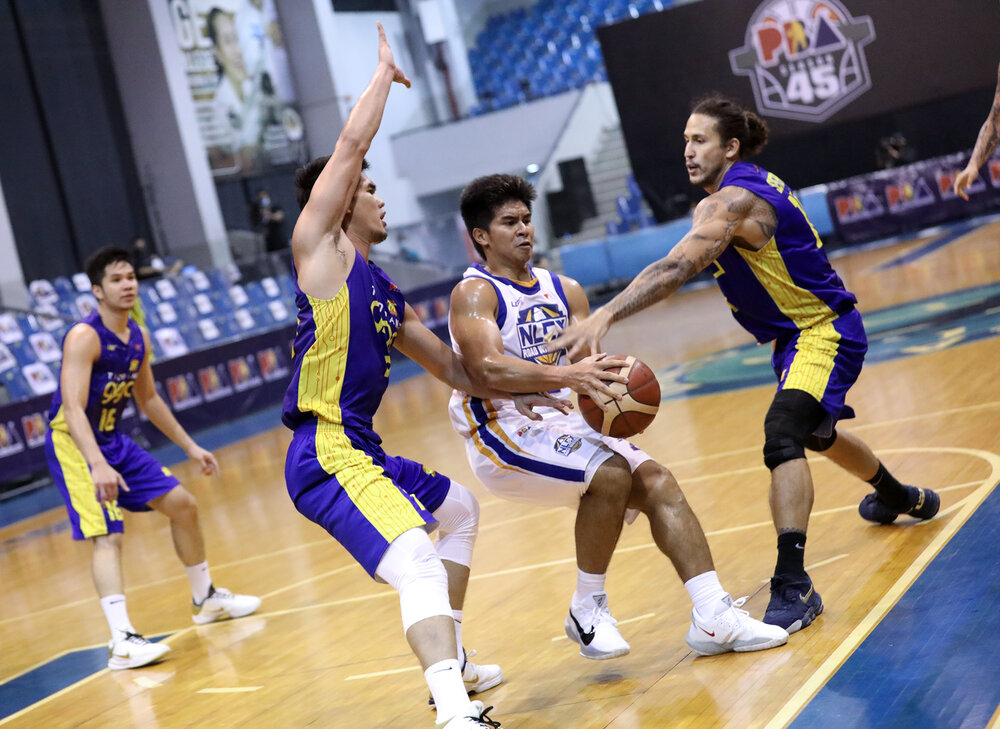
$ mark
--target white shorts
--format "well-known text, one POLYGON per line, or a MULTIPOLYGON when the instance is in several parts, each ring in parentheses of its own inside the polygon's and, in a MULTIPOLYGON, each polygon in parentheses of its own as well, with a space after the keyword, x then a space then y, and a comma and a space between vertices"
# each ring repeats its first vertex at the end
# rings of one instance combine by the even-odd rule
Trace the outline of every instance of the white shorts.
POLYGON ((599 466, 615 452, 626 458, 632 472, 652 457, 623 439, 607 437, 592 430, 577 412, 566 415, 557 412, 540 421, 533 421, 521 416, 493 420, 466 439, 467 456, 475 475, 491 493, 508 500, 548 506, 566 506, 575 509, 599 466))

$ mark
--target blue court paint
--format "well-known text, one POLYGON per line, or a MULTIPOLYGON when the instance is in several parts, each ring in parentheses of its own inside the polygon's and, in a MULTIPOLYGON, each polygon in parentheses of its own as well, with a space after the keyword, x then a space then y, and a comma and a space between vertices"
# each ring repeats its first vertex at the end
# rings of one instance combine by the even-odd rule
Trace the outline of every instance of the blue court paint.
POLYGON ((997 545, 1000 540, 1000 487, 995 489, 880 623, 791 724, 792 729, 842 729, 880 727, 905 727, 909 729, 984 729, 1000 702, 1000 574, 997 558, 997 545))
MULTIPOLYGON (((95 647, 71 652, 54 659, 12 680, 0 685, 0 720, 25 708, 107 667, 108 651, 107 647, 95 647)), ((152 642, 158 642, 170 634, 165 634, 160 636, 147 638, 152 642)))

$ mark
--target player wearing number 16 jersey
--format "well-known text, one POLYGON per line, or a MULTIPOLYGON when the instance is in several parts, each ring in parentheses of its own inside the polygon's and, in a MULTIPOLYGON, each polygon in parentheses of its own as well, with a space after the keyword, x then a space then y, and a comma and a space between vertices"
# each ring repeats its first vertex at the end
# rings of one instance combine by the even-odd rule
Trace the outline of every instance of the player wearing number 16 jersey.
POLYGON ((74 539, 93 541, 93 577, 111 633, 108 668, 136 668, 161 658, 170 646, 145 640, 132 625, 126 613, 121 558, 124 525, 122 511, 159 511, 169 518, 175 549, 187 572, 192 589, 194 622, 200 624, 247 615, 257 610, 261 599, 212 587, 195 499, 170 472, 117 428, 123 410, 132 398, 153 424, 186 452, 209 475, 217 473, 219 467, 213 455, 196 444, 177 421, 156 391, 149 363, 149 335, 128 317, 139 291, 129 253, 117 248, 101 248, 87 261, 86 268, 99 308, 69 330, 64 341, 60 385, 53 397, 45 450, 52 476, 66 504, 74 539))
POLYGON ((718 96, 696 102, 684 131, 686 166, 690 182, 710 194, 697 205, 691 231, 663 258, 644 269, 628 287, 594 315, 567 330, 551 347, 567 347, 571 355, 595 347, 612 323, 669 296, 695 274, 715 262, 715 276, 738 322, 761 343, 774 342, 772 363, 779 385, 764 422, 764 462, 771 472, 770 506, 778 538, 778 557, 771 583, 771 599, 763 619, 792 633, 810 624, 824 607, 804 568, 806 529, 813 500, 813 485, 804 449, 819 450, 844 469, 875 486, 859 507, 862 518, 887 524, 903 513, 925 520, 936 515, 941 501, 934 491, 901 485, 883 466, 868 446, 852 434, 834 429, 839 419, 854 417, 845 403, 846 393, 859 376, 868 344, 854 295, 848 291, 828 261, 822 241, 794 194, 779 177, 743 159, 759 152, 767 141, 767 125, 758 115, 718 96))

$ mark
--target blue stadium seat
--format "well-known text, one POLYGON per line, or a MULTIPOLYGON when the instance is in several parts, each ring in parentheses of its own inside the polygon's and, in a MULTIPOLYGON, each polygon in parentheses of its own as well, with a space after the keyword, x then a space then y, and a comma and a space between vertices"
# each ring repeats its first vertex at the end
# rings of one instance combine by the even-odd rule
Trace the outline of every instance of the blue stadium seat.
POLYGON ((9 401, 16 401, 29 399, 34 396, 34 393, 18 369, 8 369, 0 373, 0 385, 6 390, 6 394, 9 401))

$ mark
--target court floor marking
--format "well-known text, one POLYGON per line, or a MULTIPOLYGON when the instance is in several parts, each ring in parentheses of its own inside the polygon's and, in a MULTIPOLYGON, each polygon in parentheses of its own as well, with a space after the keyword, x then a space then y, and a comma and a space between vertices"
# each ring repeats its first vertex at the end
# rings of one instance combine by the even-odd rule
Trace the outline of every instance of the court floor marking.
MULTIPOLYGON (((764 727, 764 729, 783 729, 792 721, 891 609, 927 566, 989 495, 997 485, 996 477, 1000 470, 1000 456, 984 451, 956 448, 940 449, 945 452, 966 453, 986 458, 992 468, 990 476, 967 498, 958 514, 944 525, 941 530, 847 637, 806 681, 764 727)), ((897 452, 922 452, 922 449, 893 449, 897 452)))
MULTIPOLYGON (((872 423, 854 425, 851 430, 859 430, 891 426, 901 423, 946 415, 959 414, 975 410, 1000 407, 1000 400, 979 404, 930 412, 872 423)), ((212 568, 218 571, 287 553, 322 545, 329 545, 329 539, 321 539, 298 545, 294 545, 264 554, 260 554, 223 563, 213 564, 212 568)), ((760 452, 759 446, 726 451, 673 461, 668 465, 672 468, 698 463, 708 460, 760 452)), ((67 603, 37 610, 27 614, 0 619, 0 625, 39 616, 48 613, 89 604, 94 600, 89 597, 67 603)), ((129 593, 176 580, 186 579, 183 573, 173 576, 128 587, 129 593)), ((721 473, 708 476, 697 476, 683 479, 682 485, 700 480, 722 477, 727 473, 721 473)), ((499 499, 487 499, 480 503, 481 508, 510 503, 499 499)), ((733 475, 758 471, 759 467, 752 467, 738 471, 726 472, 733 475)), ((514 518, 524 519, 536 516, 541 512, 536 512, 531 515, 514 518)), ((480 531, 484 531, 490 528, 487 524, 480 531)))
MULTIPOLYGON (((972 495, 964 499, 961 513, 947 524, 918 558, 905 572, 862 622, 808 680, 779 713, 764 729, 778 729, 787 725, 821 687, 890 609, 926 566, 989 494, 1000 471, 1000 456, 984 450, 946 447, 932 448, 899 448, 885 451, 902 453, 947 452, 982 458, 991 465, 991 474, 972 495), (786 717, 781 724, 774 723, 782 716, 786 717)), ((325 608, 396 595, 394 590, 387 587, 385 591, 277 611, 257 614, 258 618, 277 617, 319 608, 325 608)), ((107 673, 109 669, 103 668, 0 720, 1 726, 107 673)), ((576 562, 575 557, 471 576, 470 580, 527 571, 576 562)), ((211 626, 190 625, 168 635, 162 642, 168 644, 198 628, 211 630, 211 626)), ((742 526, 707 532, 706 536, 773 525, 770 520, 742 526)), ((616 552, 632 552, 657 546, 651 543, 617 549, 616 552)), ((814 512, 813 516, 856 508, 852 505, 814 512)), ((950 489, 964 486, 960 484, 946 488, 950 489)), ((0 684, 7 683, 10 679, 4 679, 0 684)))
MULTIPOLYGON (((279 611, 256 613, 257 617, 276 617, 318 607, 332 607, 396 594, 389 588, 383 591, 325 603, 320 603, 279 611)), ((478 580, 572 563, 576 557, 526 565, 487 573, 476 573, 470 576, 470 580, 478 580)), ((105 646, 101 643, 64 650, 0 681, 1 685, 41 667, 70 653, 105 646)), ((705 532, 706 537, 719 536, 762 528, 771 528, 771 520, 766 520, 716 529, 705 532)), ((352 563, 264 594, 261 599, 268 598, 297 587, 346 571, 356 566, 352 563)), ((857 509, 855 504, 811 511, 811 519, 857 509)), ((982 481, 976 480, 939 488, 938 492, 943 493, 982 485, 982 481)), ((656 543, 643 544, 617 548, 615 553, 627 553, 654 548, 656 543)), ((966 503, 964 499, 940 511, 938 517, 944 516, 961 508, 966 503)), ((172 639, 189 628, 185 627, 176 631, 159 632, 155 635, 167 635, 172 639)), ((841 555, 811 565, 818 567, 846 556, 841 555)), ((914 522, 913 526, 934 523, 929 521, 914 522)), ((546 513, 562 509, 554 509, 537 512, 546 513)), ((727 472, 721 472, 718 477, 726 476, 727 472)))
MULTIPOLYGON (((976 410, 1000 407, 1000 401, 990 401, 990 402, 917 414, 893 419, 861 424, 851 424, 849 430, 854 431, 885 427, 891 426, 911 421, 963 413, 976 410)), ((761 446, 753 446, 697 456, 671 461, 668 465, 672 468, 682 465, 688 465, 714 459, 760 452, 761 446)))
POLYGON ((987 724, 987 729, 1000 729, 1000 704, 997 708, 990 720, 987 724))

